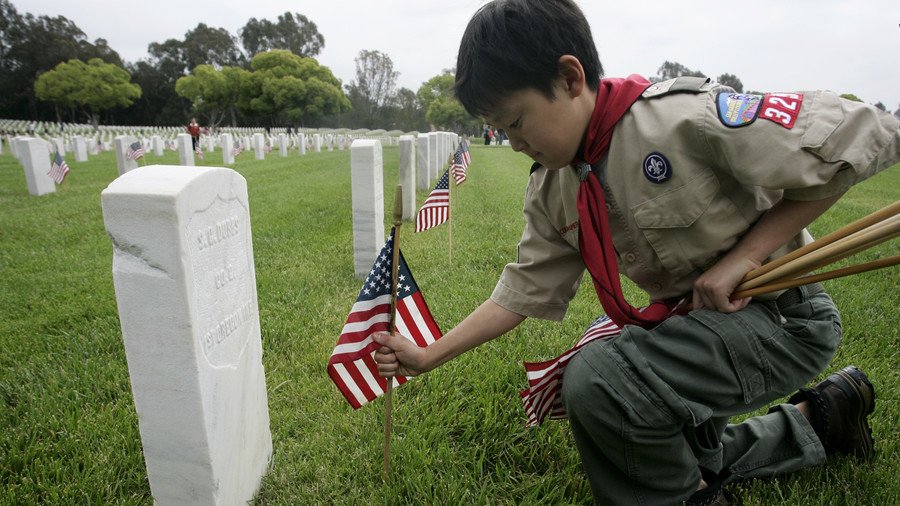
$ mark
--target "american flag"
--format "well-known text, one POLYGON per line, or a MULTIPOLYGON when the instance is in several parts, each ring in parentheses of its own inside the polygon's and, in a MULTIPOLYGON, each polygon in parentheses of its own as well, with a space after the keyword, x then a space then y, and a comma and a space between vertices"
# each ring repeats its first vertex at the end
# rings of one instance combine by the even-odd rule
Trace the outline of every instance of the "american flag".
POLYGON ((445 172, 429 195, 416 215, 416 227, 415 232, 421 232, 444 223, 449 219, 450 209, 449 174, 449 170, 445 172))
POLYGON ((231 152, 232 157, 238 156, 242 153, 243 149, 241 142, 238 142, 231 152))
POLYGON ((471 164, 471 156, 468 148, 468 144, 469 144, 467 140, 462 140, 460 144, 462 151, 463 161, 466 168, 471 164))
POLYGON ((454 155, 454 159, 450 169, 456 184, 459 185, 466 181, 467 177, 467 169, 468 165, 464 160, 462 148, 462 144, 461 143, 454 155))
POLYGON ((144 156, 144 149, 142 145, 139 141, 136 141, 127 147, 126 153, 126 157, 136 161, 144 156))
MULTIPOLYGON (((528 419, 527 425, 534 426, 541 424, 547 419, 566 419, 566 412, 561 399, 562 382, 565 368, 570 360, 575 355, 587 344, 596 340, 609 338, 619 334, 622 329, 608 317, 603 315, 590 324, 574 347, 554 359, 542 362, 524 362, 529 387, 519 393, 528 419)), ((686 300, 673 308, 670 315, 678 314, 686 300)))
MULTIPOLYGON (((355 410, 384 393, 387 379, 379 376, 373 353, 380 346, 372 340, 372 334, 379 331, 389 331, 394 228, 379 254, 352 308, 327 366, 328 373, 338 388, 355 410)), ((401 252, 398 269, 396 326, 397 332, 421 347, 426 347, 443 335, 434 320, 401 252)), ((404 384, 410 378, 397 375, 394 379, 394 385, 404 384)))
POLYGON ((59 153, 60 152, 56 152, 48 174, 55 182, 57 184, 62 184, 66 176, 69 171, 69 167, 59 153))
POLYGON ((204 160, 204 156, 203 152, 199 143, 198 143, 195 149, 195 153, 197 157, 201 160, 204 160))
POLYGON ((263 151, 267 154, 271 153, 272 149, 272 146, 268 144, 264 144, 263 149, 263 151))

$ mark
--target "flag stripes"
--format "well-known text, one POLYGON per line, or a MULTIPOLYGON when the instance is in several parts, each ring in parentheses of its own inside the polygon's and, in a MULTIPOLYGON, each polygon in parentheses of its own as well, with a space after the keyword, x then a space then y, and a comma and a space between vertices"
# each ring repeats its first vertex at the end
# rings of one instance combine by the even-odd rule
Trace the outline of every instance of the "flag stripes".
POLYGON ((442 176, 416 215, 416 227, 415 232, 422 232, 445 222, 449 219, 450 207, 449 174, 449 169, 442 176))
MULTIPOLYGON (((566 412, 561 399, 562 382, 565 368, 569 362, 586 344, 601 339, 606 339, 618 335, 622 328, 605 315, 591 323, 574 346, 558 357, 551 360, 524 364, 529 386, 520 392, 527 418, 527 425, 532 426, 539 425, 547 419, 566 419, 566 412)), ((688 300, 683 300, 672 308, 669 316, 679 314, 688 300)), ((648 308, 640 308, 640 312, 648 308)))
MULTIPOLYGON (((377 331, 389 331, 391 311, 390 296, 393 253, 393 228, 391 234, 376 260, 349 314, 328 364, 327 372, 339 390, 355 410, 383 394, 387 384, 385 378, 380 377, 374 359, 374 352, 379 346, 371 337, 377 331)), ((442 336, 441 332, 433 318, 423 296, 406 264, 401 251, 398 269, 396 332, 421 347, 427 346, 442 336)), ((408 377, 396 376, 393 383, 398 386, 408 381, 408 377)))
POLYGON ((62 184, 66 176, 69 171, 69 167, 59 153, 60 152, 56 152, 48 174, 54 181, 57 184, 62 184))

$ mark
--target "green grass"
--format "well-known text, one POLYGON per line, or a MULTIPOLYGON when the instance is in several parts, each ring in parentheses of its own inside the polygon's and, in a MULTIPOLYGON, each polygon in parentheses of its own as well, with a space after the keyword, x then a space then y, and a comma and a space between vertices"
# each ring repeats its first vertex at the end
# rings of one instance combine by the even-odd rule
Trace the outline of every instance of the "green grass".
MULTIPOLYGON (((394 395, 391 483, 381 480, 383 400, 353 412, 325 374, 325 365, 361 283, 353 275, 348 150, 256 162, 248 152, 233 167, 248 179, 264 356, 275 454, 257 501, 268 504, 553 504, 590 503, 590 493, 566 422, 552 422, 528 430, 517 392, 526 386, 521 361, 550 359, 571 345, 599 309, 589 282, 584 282, 563 323, 529 320, 514 331, 400 388, 394 395)), ((109 152, 84 163, 72 163, 68 181, 53 195, 29 197, 22 169, 8 153, 0 157, 0 504, 152 504, 119 326, 111 273, 111 246, 103 227, 99 194, 116 176, 114 156, 109 152)), ((900 272, 897 268, 826 283, 844 313, 845 339, 833 366, 855 363, 868 372, 880 396, 872 420, 879 454, 870 465, 843 459, 790 476, 744 484, 737 490, 745 505, 800 504, 895 504, 900 502, 900 348, 894 315, 900 272)), ((452 232, 452 266, 449 260, 447 225, 422 234, 403 234, 404 253, 442 329, 448 330, 488 297, 504 264, 513 259, 523 223, 521 211, 529 160, 506 149, 474 146, 470 180, 458 190, 452 232)), ((819 236, 898 199, 900 166, 856 187, 811 228, 819 236)), ((384 149, 386 219, 392 210, 398 151, 384 149)), ((153 163, 177 164, 175 153, 146 157, 153 163)), ((207 155, 207 165, 221 164, 220 152, 207 155)), ((639 303, 642 296, 628 284, 628 297, 639 303)), ((872 255, 896 251, 896 246, 883 245, 872 255)))

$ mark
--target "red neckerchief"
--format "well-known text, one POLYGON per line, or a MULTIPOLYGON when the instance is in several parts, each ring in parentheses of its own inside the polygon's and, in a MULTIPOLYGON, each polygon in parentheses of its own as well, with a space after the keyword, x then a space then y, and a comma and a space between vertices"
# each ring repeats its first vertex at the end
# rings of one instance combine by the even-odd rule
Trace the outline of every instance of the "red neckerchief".
POLYGON ((590 120, 580 159, 584 161, 576 161, 582 181, 578 192, 577 207, 580 222, 579 243, 582 258, 593 279, 596 292, 606 314, 619 326, 629 324, 644 327, 653 326, 672 314, 674 307, 662 301, 654 301, 647 307, 639 310, 630 305, 624 298, 621 287, 615 249, 611 236, 603 190, 596 176, 591 176, 590 166, 599 162, 608 152, 614 128, 617 123, 632 105, 652 83, 640 76, 632 75, 626 79, 616 78, 602 79, 599 85, 595 108, 590 120))

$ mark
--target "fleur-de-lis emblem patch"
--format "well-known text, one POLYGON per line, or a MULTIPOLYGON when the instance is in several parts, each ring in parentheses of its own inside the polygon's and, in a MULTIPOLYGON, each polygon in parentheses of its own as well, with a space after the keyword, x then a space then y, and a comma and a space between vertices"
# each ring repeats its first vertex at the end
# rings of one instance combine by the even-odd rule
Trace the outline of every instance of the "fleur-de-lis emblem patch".
POLYGON ((657 152, 653 152, 645 157, 643 164, 643 171, 646 178, 651 182, 657 184, 663 183, 672 177, 672 167, 670 162, 665 156, 657 152))

